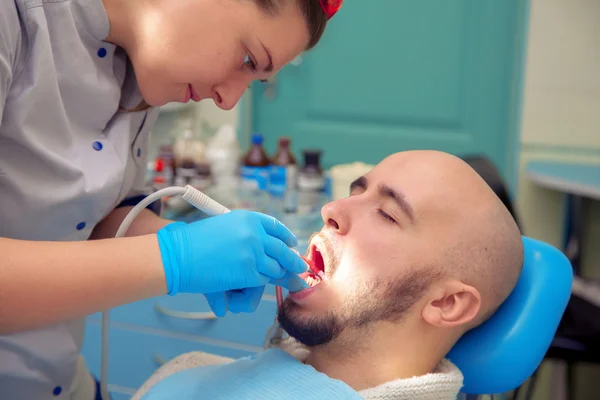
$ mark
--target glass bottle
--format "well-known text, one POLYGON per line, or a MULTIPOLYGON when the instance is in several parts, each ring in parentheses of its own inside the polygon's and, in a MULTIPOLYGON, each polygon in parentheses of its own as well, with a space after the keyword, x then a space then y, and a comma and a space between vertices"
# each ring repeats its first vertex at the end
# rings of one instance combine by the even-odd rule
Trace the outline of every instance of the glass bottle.
POLYGON ((268 181, 268 169, 271 163, 263 147, 263 136, 257 132, 252 135, 252 143, 250 148, 244 156, 240 172, 242 185, 246 188, 262 190, 267 189, 268 181))
POLYGON ((326 181, 323 171, 320 165, 320 160, 322 151, 317 149, 315 150, 312 149, 303 151, 304 161, 304 167, 299 171, 297 187, 298 193, 298 213, 309 213, 319 209, 321 204, 326 181))
POLYGON ((278 142, 278 147, 271 164, 269 178, 269 191, 271 195, 278 197, 283 197, 285 193, 291 190, 295 190, 296 186, 297 174, 298 168, 296 160, 290 148, 290 139, 286 137, 281 137, 278 142))

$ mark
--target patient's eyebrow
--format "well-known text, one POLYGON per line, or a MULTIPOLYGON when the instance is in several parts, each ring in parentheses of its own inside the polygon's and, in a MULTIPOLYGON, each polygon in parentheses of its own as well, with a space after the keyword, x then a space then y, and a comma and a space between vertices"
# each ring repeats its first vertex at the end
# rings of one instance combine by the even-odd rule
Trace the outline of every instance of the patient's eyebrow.
MULTIPOLYGON (((409 202, 407 200, 404 194, 384 184, 378 186, 379 195, 385 197, 392 199, 396 204, 405 214, 407 216, 411 223, 415 224, 416 222, 413 209, 409 202)), ((368 186, 368 182, 366 177, 362 176, 351 183, 350 188, 350 192, 351 192, 358 188, 366 190, 368 186)))
POLYGON ((378 188, 381 196, 387 197, 393 200, 398 206, 406 215, 409 219, 412 224, 415 224, 415 220, 414 213, 412 207, 406 199, 405 195, 390 187, 386 185, 382 184, 378 188))

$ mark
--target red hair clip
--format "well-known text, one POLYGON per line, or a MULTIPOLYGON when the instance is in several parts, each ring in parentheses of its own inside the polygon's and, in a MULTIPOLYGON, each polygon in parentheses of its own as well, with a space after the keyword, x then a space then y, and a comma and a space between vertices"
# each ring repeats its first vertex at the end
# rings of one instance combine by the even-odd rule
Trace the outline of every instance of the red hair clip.
POLYGON ((339 10, 342 6, 343 0, 319 0, 320 4, 328 19, 328 20, 332 18, 339 10))

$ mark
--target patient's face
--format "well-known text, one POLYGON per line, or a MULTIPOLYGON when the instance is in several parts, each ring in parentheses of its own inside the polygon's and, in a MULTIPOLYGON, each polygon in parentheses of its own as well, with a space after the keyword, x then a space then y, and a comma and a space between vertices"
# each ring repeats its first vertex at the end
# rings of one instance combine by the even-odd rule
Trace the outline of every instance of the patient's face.
POLYGON ((324 277, 320 282, 313 277, 306 278, 313 287, 290 295, 286 300, 279 316, 280 323, 289 334, 308 346, 324 344, 336 339, 341 333, 360 335, 361 329, 379 322, 397 321, 410 316, 411 312, 420 312, 415 305, 439 277, 441 258, 439 247, 452 238, 452 232, 448 228, 461 216, 454 212, 452 203, 460 200, 444 193, 448 190, 446 174, 451 172, 423 162, 416 162, 410 157, 396 155, 387 158, 365 176, 352 184, 349 197, 329 203, 322 209, 323 229, 312 240, 307 255, 315 269, 323 269, 324 277))

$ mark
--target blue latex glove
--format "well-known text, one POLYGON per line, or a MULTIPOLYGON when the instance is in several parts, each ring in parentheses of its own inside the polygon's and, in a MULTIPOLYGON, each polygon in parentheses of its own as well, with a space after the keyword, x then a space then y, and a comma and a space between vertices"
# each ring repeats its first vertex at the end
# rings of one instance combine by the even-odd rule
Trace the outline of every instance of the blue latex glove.
POLYGON ((296 274, 306 271, 306 264, 289 246, 295 246, 298 240, 286 227, 274 218, 263 214, 249 211, 237 210, 229 213, 188 224, 180 222, 170 224, 158 231, 158 238, 169 295, 174 295, 178 293, 201 293, 205 295, 216 315, 224 315, 227 309, 236 312, 252 311, 258 305, 266 284, 276 282, 286 288, 286 281, 294 286, 306 285, 296 274))
MULTIPOLYGON (((228 310, 233 313, 252 312, 259 306, 265 287, 265 286, 247 288, 240 291, 236 290, 232 290, 224 292, 210 293, 204 294, 214 314, 220 317, 224 316, 228 310)), ((310 286, 295 274, 287 271, 284 277, 276 280, 270 278, 269 283, 286 288, 291 292, 295 292, 310 286)))

